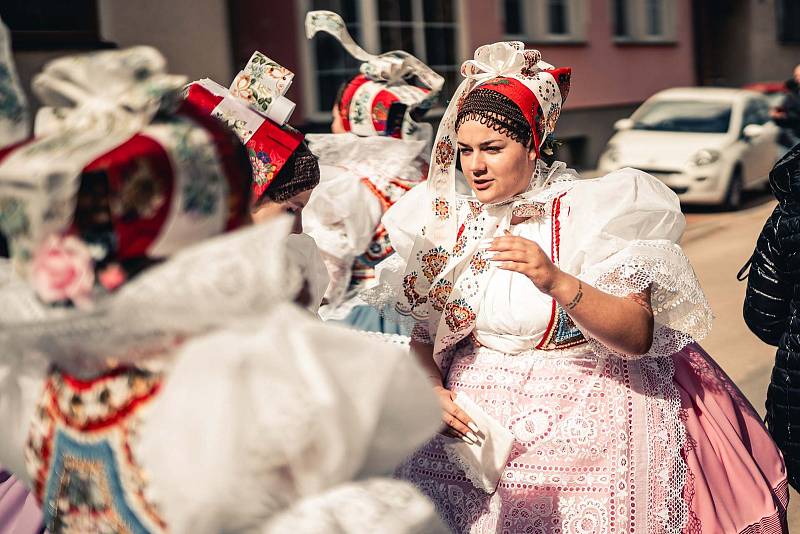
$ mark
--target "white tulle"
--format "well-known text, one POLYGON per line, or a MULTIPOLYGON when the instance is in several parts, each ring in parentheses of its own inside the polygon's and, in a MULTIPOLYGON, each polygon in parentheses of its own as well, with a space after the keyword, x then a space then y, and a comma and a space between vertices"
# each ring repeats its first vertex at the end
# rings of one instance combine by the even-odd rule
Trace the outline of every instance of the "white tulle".
MULTIPOLYGON (((299 501, 327 491, 354 478, 385 476, 439 428, 440 411, 423 372, 408 354, 407 339, 397 336, 369 336, 323 323, 289 301, 300 287, 301 272, 283 249, 290 221, 282 219, 229 234, 187 249, 128 283, 117 293, 98 303, 92 313, 69 310, 52 311, 38 304, 26 284, 5 266, 0 271, 0 299, 16 308, 3 307, 0 317, 0 382, 0 425, 0 463, 26 478, 23 455, 28 427, 49 363, 86 377, 119 363, 156 364, 166 375, 160 394, 142 413, 142 424, 129 443, 136 461, 147 477, 146 497, 157 505, 172 532, 260 532, 276 514, 299 501)), ((409 502, 424 508, 422 499, 412 495, 409 502)), ((328 500, 323 496, 316 501, 323 510, 328 500)))
POLYGON ((378 531, 384 534, 447 534, 449 531, 440 520, 432 503, 410 483, 392 479, 371 479, 343 485, 323 494, 302 500, 277 516, 262 532, 266 534, 283 534, 289 532, 308 534, 371 534, 378 531))
MULTIPOLYGON (((168 524, 175 532, 248 532, 259 528, 273 515, 304 498, 318 494, 356 477, 374 477, 388 474, 407 455, 436 431, 440 413, 422 371, 415 365, 403 348, 314 320, 291 305, 283 304, 255 319, 193 341, 180 350, 161 395, 156 399, 133 452, 150 476, 150 496, 162 507, 168 524)), ((324 509, 329 501, 324 496, 317 500, 324 509)))

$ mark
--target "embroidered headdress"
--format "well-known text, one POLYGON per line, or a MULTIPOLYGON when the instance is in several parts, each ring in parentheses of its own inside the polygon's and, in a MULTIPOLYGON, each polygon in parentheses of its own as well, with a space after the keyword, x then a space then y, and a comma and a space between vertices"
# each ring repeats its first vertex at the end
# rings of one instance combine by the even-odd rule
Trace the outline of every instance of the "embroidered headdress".
POLYGON ((243 70, 239 72, 228 90, 208 78, 191 83, 186 89, 186 99, 207 113, 223 121, 240 139, 246 145, 253 172, 253 204, 258 205, 267 200, 281 202, 301 192, 312 189, 320 182, 319 169, 316 159, 304 143, 304 135, 286 124, 296 105, 285 96, 293 80, 295 74, 256 50, 243 70))
MULTIPOLYGON (((469 202, 475 229, 459 231, 455 184, 455 160, 457 152, 456 128, 466 120, 476 119, 499 131, 506 133, 513 139, 538 151, 547 135, 553 130, 569 87, 570 68, 557 69, 542 61, 538 50, 525 50, 521 42, 501 42, 477 48, 474 59, 462 64, 463 81, 456 91, 442 119, 435 142, 428 179, 428 220, 415 241, 394 311, 416 321, 415 337, 435 342, 436 354, 467 335, 474 324, 476 307, 472 303, 480 294, 480 280, 489 270, 487 261, 476 253, 478 242, 491 236, 496 226, 486 221, 505 224, 517 204, 526 202, 533 190, 492 205, 469 202), (459 279, 461 271, 466 275, 459 279)), ((542 165, 537 163, 537 176, 532 177, 531 188, 535 187, 548 177, 540 176, 542 165)))
POLYGON ((417 122, 437 98, 444 80, 420 60, 404 51, 390 51, 376 56, 365 52, 349 35, 344 22, 338 14, 328 11, 310 11, 306 17, 306 32, 309 39, 321 31, 328 33, 338 40, 351 55, 362 62, 361 73, 348 82, 341 91, 337 104, 344 129, 361 136, 381 135, 399 138, 430 139, 430 128, 417 122), (413 78, 425 87, 420 87, 412 83, 413 78))
POLYGON ((167 257, 188 246, 247 223, 251 177, 242 145, 221 125, 191 104, 176 109, 184 77, 166 75, 164 58, 153 48, 138 47, 130 49, 67 57, 53 61, 34 79, 34 88, 47 107, 37 119, 37 136, 0 154, 0 229, 10 240, 12 256, 28 275, 42 300, 49 302, 69 301, 79 306, 90 302, 96 279, 111 290, 144 265, 167 257))

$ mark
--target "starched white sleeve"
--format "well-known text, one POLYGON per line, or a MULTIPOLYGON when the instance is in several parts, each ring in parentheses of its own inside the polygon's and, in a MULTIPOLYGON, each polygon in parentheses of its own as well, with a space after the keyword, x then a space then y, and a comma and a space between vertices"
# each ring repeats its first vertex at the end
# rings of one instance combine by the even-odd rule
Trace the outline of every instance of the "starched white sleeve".
MULTIPOLYGON (((561 206, 560 267, 601 290, 617 296, 627 296, 651 288, 651 301, 656 323, 653 345, 647 356, 669 356, 693 341, 698 341, 706 336, 711 328, 712 312, 692 267, 678 243, 686 226, 677 196, 660 181, 642 171, 626 168, 597 179, 579 181, 563 198, 561 206)), ((598 343, 597 350, 615 354, 598 343)))

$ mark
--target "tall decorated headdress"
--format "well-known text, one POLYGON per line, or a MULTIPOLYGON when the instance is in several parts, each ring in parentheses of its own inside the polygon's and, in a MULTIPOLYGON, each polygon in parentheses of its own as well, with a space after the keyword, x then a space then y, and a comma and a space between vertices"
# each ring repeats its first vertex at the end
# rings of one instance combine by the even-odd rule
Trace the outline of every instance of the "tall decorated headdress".
POLYGON ((428 203, 424 211, 427 222, 416 239, 393 311, 415 321, 414 337, 435 342, 435 354, 466 336, 474 324, 476 307, 472 304, 480 296, 481 278, 489 272, 489 262, 477 251, 479 242, 492 236, 497 225, 486 223, 490 220, 500 223, 519 207, 524 208, 534 193, 535 185, 542 177, 532 176, 532 188, 520 195, 494 204, 482 204, 474 200, 468 202, 470 223, 460 230, 457 225, 457 200, 455 186, 456 131, 461 122, 471 119, 478 120, 538 152, 547 136, 553 131, 569 89, 570 68, 556 68, 542 61, 538 50, 525 50, 522 42, 500 42, 478 48, 473 59, 465 62, 461 70, 464 79, 456 91, 441 121, 435 141, 427 183, 428 203))
POLYGON ((282 201, 300 192, 311 189, 319 183, 319 170, 315 158, 303 142, 304 136, 286 123, 295 109, 295 104, 285 96, 292 83, 295 74, 256 50, 242 71, 238 73, 228 89, 208 78, 191 83, 186 89, 186 99, 208 114, 224 122, 246 146, 253 171, 253 202, 258 205, 267 199, 282 201))
POLYGON ((360 73, 345 85, 338 103, 339 111, 344 129, 360 136, 380 135, 408 139, 430 139, 430 127, 416 122, 436 100, 445 80, 417 58, 404 51, 392 51, 377 55, 370 54, 364 50, 352 39, 341 17, 332 11, 310 11, 305 18, 306 34, 309 39, 321 31, 333 36, 351 56, 362 62, 360 73), (415 78, 424 88, 410 83, 415 78))
POLYGON ((130 49, 64 57, 50 62, 34 80, 34 89, 46 107, 37 115, 36 136, 0 152, 0 230, 8 238, 13 259, 20 270, 29 278, 41 299, 49 303, 91 304, 95 291, 114 290, 127 276, 150 262, 159 261, 191 245, 245 224, 249 220, 248 209, 250 174, 241 144, 221 125, 193 108, 177 109, 185 77, 166 74, 164 57, 152 47, 135 47, 130 49))

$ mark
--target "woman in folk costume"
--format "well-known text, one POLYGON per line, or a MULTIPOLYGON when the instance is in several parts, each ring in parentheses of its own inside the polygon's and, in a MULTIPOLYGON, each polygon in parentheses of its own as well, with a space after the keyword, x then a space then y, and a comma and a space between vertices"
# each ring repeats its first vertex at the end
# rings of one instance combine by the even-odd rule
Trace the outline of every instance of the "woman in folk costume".
MULTIPOLYGON (((0 150, 23 140, 28 136, 29 128, 28 111, 24 94, 17 79, 12 56, 7 28, 0 19, 0 150)), ((42 515, 33 497, 24 485, 0 465, 0 532, 14 534, 32 534, 42 531, 42 515)), ((5 240, 0 231, 0 249, 6 248, 5 240)))
POLYGON ((344 46, 345 50, 362 63, 360 73, 342 86, 333 108, 332 134, 308 135, 311 150, 320 157, 321 184, 314 192, 306 213, 306 231, 317 241, 332 278, 326 297, 328 303, 321 314, 327 319, 343 320, 361 329, 398 333, 398 325, 384 320, 356 295, 374 283, 374 266, 394 252, 385 229, 380 222, 383 213, 414 186, 423 181, 427 173, 426 151, 430 149, 431 125, 417 122, 436 99, 444 80, 418 59, 403 51, 394 51, 375 56, 364 51, 351 38, 340 16, 329 11, 312 11, 306 15, 306 33, 310 39, 319 32, 329 33, 344 46))
POLYGON ((379 269, 381 282, 396 289, 391 311, 414 322, 412 350, 427 368, 441 402, 446 430, 410 457, 398 472, 432 498, 450 527, 457 532, 549 533, 784 532, 787 480, 782 459, 754 410, 713 360, 696 343, 711 329, 711 312, 692 269, 678 244, 685 223, 676 195, 641 170, 624 169, 598 179, 580 180, 559 161, 548 167, 538 159, 541 143, 554 127, 570 85, 570 70, 543 63, 539 53, 514 42, 483 46, 462 66, 463 80, 443 118, 436 140, 426 192, 419 188, 396 204, 383 218, 398 253, 379 269), (474 195, 457 197, 453 184, 456 154, 474 195), (422 205, 428 208, 427 219, 409 224, 422 205))
POLYGON ((311 237, 303 233, 302 213, 320 179, 319 167, 316 157, 309 151, 302 134, 287 123, 295 107, 294 103, 285 96, 291 85, 295 74, 256 50, 246 65, 237 75, 228 89, 207 78, 192 82, 183 91, 187 102, 205 113, 222 121, 245 144, 253 175, 252 215, 255 222, 261 222, 285 213, 293 218, 292 232, 287 241, 287 250, 294 263, 302 267, 306 283, 303 292, 303 299, 313 314, 317 312, 329 283, 329 276, 319 250, 311 237))
POLYGON ((362 482, 350 512, 304 503, 303 497, 336 500, 336 486, 353 478, 386 474, 435 430, 438 408, 421 372, 400 349, 347 330, 322 324, 293 304, 302 282, 299 269, 287 261, 283 243, 292 223, 285 216, 250 227, 251 174, 242 145, 223 125, 187 102, 174 112, 183 78, 165 75, 163 58, 153 49, 142 47, 55 60, 33 83, 45 103, 59 107, 46 133, 0 154, 0 229, 11 241, 12 261, 0 265, 0 417, 0 462, 33 487, 51 532, 205 533, 269 531, 284 509, 297 505, 334 525, 359 525, 354 511, 361 507, 386 520, 391 532, 417 532, 437 524, 433 506, 408 483, 383 479, 362 482), (388 488, 384 495, 368 495, 369 483, 388 488), (414 512, 403 516, 397 506, 414 512))

